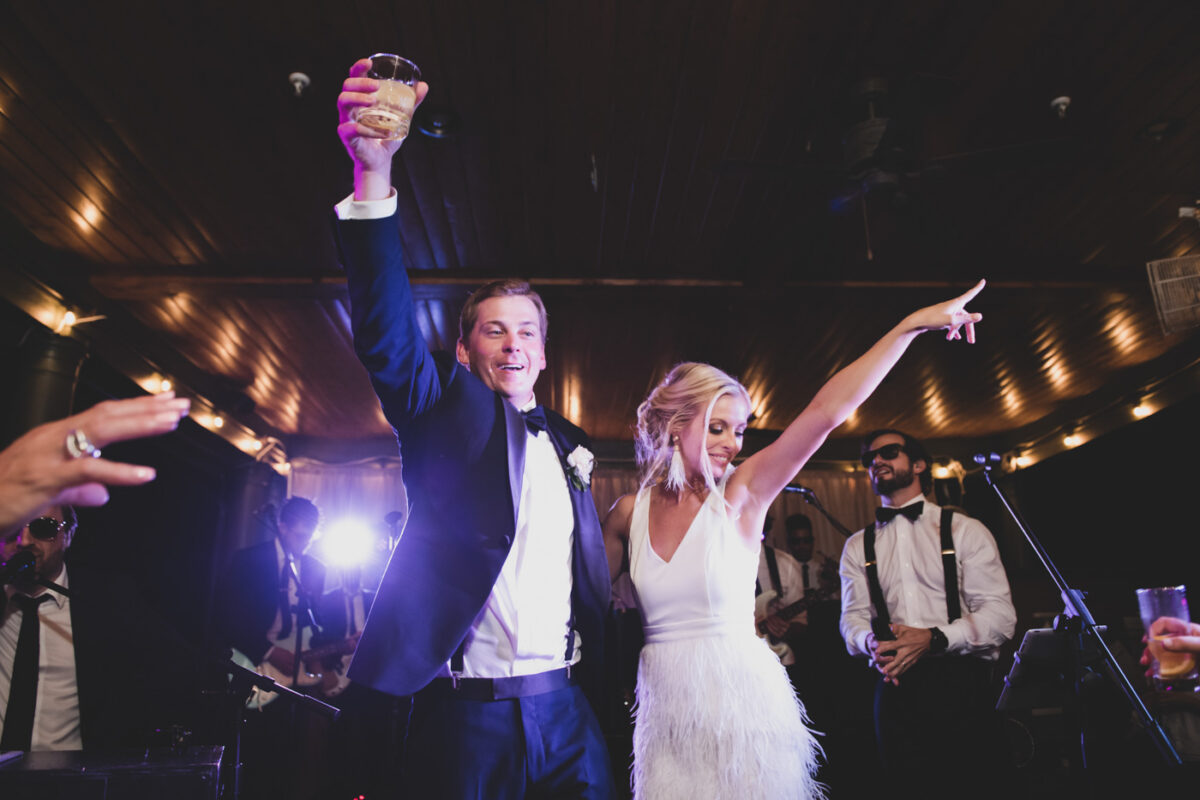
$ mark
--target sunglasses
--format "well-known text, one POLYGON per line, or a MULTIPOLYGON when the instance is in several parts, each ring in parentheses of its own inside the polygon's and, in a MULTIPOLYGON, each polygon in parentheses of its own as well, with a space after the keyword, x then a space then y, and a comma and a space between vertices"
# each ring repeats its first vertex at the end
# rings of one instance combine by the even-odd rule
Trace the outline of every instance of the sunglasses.
POLYGON ((861 454, 860 461, 864 468, 869 468, 874 461, 876 456, 880 456, 885 460, 892 460, 898 457, 901 452, 907 452, 902 443, 891 443, 872 450, 869 450, 861 454))
POLYGON ((34 538, 39 540, 48 541, 55 539, 59 534, 68 527, 68 523, 49 517, 39 517, 29 522, 28 527, 30 535, 34 538))

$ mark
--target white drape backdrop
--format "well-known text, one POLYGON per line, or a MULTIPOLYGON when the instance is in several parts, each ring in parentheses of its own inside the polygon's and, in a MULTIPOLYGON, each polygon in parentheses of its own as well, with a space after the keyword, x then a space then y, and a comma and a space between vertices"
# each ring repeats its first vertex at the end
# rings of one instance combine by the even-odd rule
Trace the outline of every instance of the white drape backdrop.
POLYGON ((293 460, 289 480, 289 495, 305 497, 313 501, 321 511, 323 522, 353 516, 373 525, 393 511, 407 512, 407 500, 399 458, 381 458, 349 463, 328 464, 310 459, 300 458, 293 460))

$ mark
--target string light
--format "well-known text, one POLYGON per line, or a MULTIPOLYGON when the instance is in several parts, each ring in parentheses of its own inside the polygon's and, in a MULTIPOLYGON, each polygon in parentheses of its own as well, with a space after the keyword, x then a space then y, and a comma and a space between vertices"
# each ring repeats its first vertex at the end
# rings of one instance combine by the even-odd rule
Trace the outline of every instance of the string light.
POLYGON ((1082 440, 1078 434, 1074 433, 1070 433, 1063 437, 1063 444, 1069 448, 1073 448, 1080 444, 1082 440))
POLYGON ((1139 401, 1132 409, 1132 414, 1135 418, 1140 419, 1144 418, 1153 413, 1153 409, 1144 401, 1139 401))
POLYGON ((173 384, 171 380, 164 378, 159 383, 159 392, 168 392, 172 390, 173 384))
POLYGON ((217 415, 212 418, 212 424, 214 428, 219 429, 223 427, 225 423, 224 417, 217 415))

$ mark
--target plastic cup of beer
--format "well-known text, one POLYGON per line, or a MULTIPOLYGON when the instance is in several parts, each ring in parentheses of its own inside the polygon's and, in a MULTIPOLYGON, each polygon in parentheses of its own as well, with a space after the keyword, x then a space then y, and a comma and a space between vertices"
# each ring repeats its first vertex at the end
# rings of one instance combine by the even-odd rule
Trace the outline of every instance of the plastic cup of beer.
POLYGON ((422 74, 416 64, 400 56, 386 53, 378 53, 371 56, 372 66, 365 76, 381 81, 373 105, 354 109, 350 117, 359 124, 369 129, 380 138, 386 140, 403 140, 408 134, 416 101, 416 86, 422 74))
POLYGON ((1151 624, 1161 617, 1173 617, 1190 621, 1185 585, 1136 589, 1141 619, 1147 634, 1147 644, 1153 658, 1152 673, 1156 688, 1161 690, 1184 689, 1195 690, 1199 674, 1192 653, 1167 651, 1163 647, 1161 641, 1165 636, 1151 636, 1151 624))

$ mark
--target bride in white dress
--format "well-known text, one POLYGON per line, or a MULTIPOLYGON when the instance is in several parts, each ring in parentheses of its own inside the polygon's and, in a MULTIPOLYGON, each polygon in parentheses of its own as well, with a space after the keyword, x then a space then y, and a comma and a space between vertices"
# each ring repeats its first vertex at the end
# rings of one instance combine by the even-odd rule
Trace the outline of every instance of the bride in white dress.
POLYGON ((754 587, 763 522, 770 503, 839 424, 868 397, 917 335, 927 330, 948 329, 947 339, 959 338, 964 325, 970 342, 980 316, 963 308, 984 286, 982 281, 960 297, 913 312, 858 359, 834 375, 776 441, 733 468, 751 410, 750 397, 743 385, 711 365, 689 363, 677 365, 638 409, 637 451, 641 489, 618 500, 603 524, 611 571, 615 579, 626 547, 646 641, 640 656, 635 709, 633 784, 635 800, 670 800, 819 798, 825 795, 815 776, 820 749, 779 660, 754 633, 754 587))

